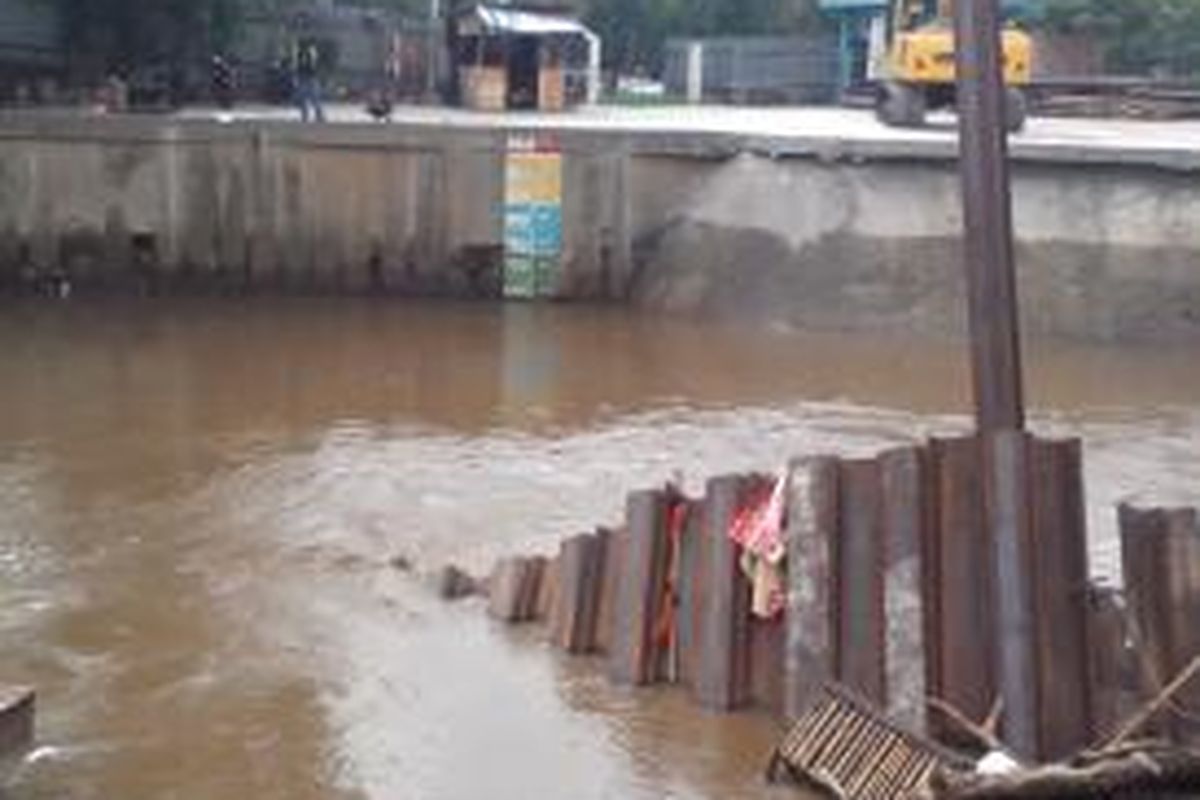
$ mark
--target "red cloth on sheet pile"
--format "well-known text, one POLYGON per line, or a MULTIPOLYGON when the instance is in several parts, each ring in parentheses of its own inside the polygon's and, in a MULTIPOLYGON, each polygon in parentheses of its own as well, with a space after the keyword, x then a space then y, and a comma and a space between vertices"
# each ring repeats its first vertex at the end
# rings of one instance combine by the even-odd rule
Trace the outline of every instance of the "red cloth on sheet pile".
POLYGON ((764 489, 756 492, 739 508, 730 527, 729 537, 743 549, 740 565, 752 585, 752 614, 765 620, 773 618, 782 612, 786 604, 783 574, 783 561, 786 550, 783 533, 786 475, 779 475, 768 490, 764 489))
POLYGON ((678 609, 679 600, 681 539, 686 528, 689 506, 687 499, 674 484, 667 484, 668 507, 666 516, 668 537, 667 542, 668 546, 666 579, 663 588, 663 596, 653 631, 654 643, 660 653, 666 653, 665 676, 670 683, 677 679, 679 666, 678 609))

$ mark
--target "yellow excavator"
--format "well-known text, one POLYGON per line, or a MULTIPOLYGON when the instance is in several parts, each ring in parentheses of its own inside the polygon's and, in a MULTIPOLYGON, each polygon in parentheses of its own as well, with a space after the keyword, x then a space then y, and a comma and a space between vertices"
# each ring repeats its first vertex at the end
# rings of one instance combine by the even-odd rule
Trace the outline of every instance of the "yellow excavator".
MULTIPOLYGON (((877 88, 876 112, 879 119, 889 126, 914 127, 924 124, 926 111, 954 107, 956 100, 956 69, 953 27, 953 0, 891 0, 877 88)), ((1006 126, 1011 132, 1024 128, 1026 117, 1026 102, 1022 89, 1030 82, 1034 52, 1030 35, 1012 25, 1006 25, 1002 33, 1003 73, 1006 86, 1006 126)))

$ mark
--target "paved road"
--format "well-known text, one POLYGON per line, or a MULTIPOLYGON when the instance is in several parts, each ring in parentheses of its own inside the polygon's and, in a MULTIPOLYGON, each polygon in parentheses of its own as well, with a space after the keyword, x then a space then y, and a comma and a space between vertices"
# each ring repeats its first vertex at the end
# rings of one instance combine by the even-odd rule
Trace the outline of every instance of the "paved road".
MULTIPOLYGON (((641 108, 597 107, 556 114, 518 112, 501 114, 428 107, 406 106, 397 108, 392 123, 458 127, 550 127, 559 129, 646 132, 740 134, 803 139, 821 139, 868 143, 944 143, 954 140, 954 122, 952 116, 932 116, 930 127, 920 130, 892 129, 879 124, 870 111, 826 107, 758 108, 711 106, 676 106, 641 108)), ((1017 150, 1043 147, 1072 148, 1118 152, 1136 150, 1200 154, 1200 121, 1159 121, 1033 118, 1024 132, 1013 139, 1017 150)), ((211 109, 189 109, 180 115, 188 118, 297 119, 295 110, 277 107, 245 107, 223 116, 211 109)), ((328 108, 329 121, 338 124, 375 124, 358 105, 339 105, 328 108)))

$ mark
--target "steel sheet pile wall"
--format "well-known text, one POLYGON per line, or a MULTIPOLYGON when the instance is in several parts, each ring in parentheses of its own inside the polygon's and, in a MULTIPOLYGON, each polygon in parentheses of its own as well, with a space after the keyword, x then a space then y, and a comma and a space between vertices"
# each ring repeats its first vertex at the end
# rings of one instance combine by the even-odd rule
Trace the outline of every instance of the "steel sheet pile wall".
POLYGON ((36 694, 30 688, 0 686, 0 758, 19 752, 32 745, 34 734, 36 694))
POLYGON ((932 473, 932 523, 927 530, 925 550, 930 573, 923 582, 929 610, 930 695, 944 699, 978 722, 987 717, 999 693, 994 666, 1001 637, 1026 639, 1033 655, 1032 679, 1034 755, 1046 760, 1062 757, 1089 743, 1093 732, 1089 674, 1087 548, 1079 441, 1043 441, 1021 434, 1007 435, 1011 440, 1002 447, 973 438, 933 441, 928 454, 932 473), (1003 512, 1002 500, 1024 492, 1028 514, 1018 519, 1020 563, 1024 565, 1019 585, 1034 613, 1018 628, 1001 631, 993 605, 995 572, 986 514, 1003 512), (989 458, 1016 458, 1022 480, 1005 492, 986 485, 980 466, 989 458))
POLYGON ((1019 526, 1031 624, 1008 634, 1026 637, 1034 650, 1032 688, 1038 714, 1032 723, 1039 758, 1059 758, 1091 742, 1094 733, 1092 685, 1113 672, 1089 645, 1090 633, 1105 620, 1089 590, 1079 441, 1045 441, 1021 435, 999 448, 975 438, 933 440, 925 446, 895 449, 870 459, 809 458, 789 466, 784 537, 787 546, 786 609, 776 619, 757 619, 751 612, 751 586, 740 565, 742 552, 729 535, 733 519, 771 480, 760 476, 724 476, 709 481, 704 499, 683 498, 673 489, 630 494, 622 529, 572 537, 540 571, 534 558, 502 561, 492 579, 492 614, 508 621, 547 618, 552 642, 566 652, 603 654, 611 680, 624 685, 681 684, 703 708, 724 712, 753 705, 795 719, 807 711, 833 680, 885 712, 892 721, 917 734, 950 732, 928 709, 927 697, 940 698, 979 722, 987 716, 998 696, 993 666, 999 632, 991 602, 992 552, 986 510, 998 504, 982 478, 984 457, 1018 458, 1024 479, 1007 494, 1026 493, 1029 511, 1019 526))
POLYGON ((1116 733, 1121 723, 1133 713, 1135 698, 1129 688, 1128 629, 1126 607, 1122 592, 1113 588, 1092 585, 1089 589, 1089 616, 1088 620, 1089 654, 1089 680, 1094 732, 1098 741, 1105 740, 1116 733))
POLYGON ((1030 550, 1033 597, 1040 754, 1046 758, 1063 758, 1093 740, 1095 723, 1089 678, 1089 653, 1093 647, 1089 637, 1088 564, 1081 444, 1078 440, 1049 442, 1029 438, 1026 447, 1033 518, 1030 550))
POLYGON ((663 595, 666 578, 666 498, 662 492, 647 491, 631 494, 627 501, 626 530, 621 547, 612 562, 615 570, 612 603, 612 625, 608 655, 609 674, 614 681, 621 684, 644 685, 656 682, 658 675, 659 651, 654 635, 655 621, 662 612, 663 595))
POLYGON ((489 614, 506 623, 546 622, 550 642, 565 653, 600 655, 614 684, 635 686, 668 683, 684 686, 702 707, 725 712, 753 705, 783 715, 785 621, 750 619, 750 585, 739 567, 739 551, 727 535, 735 514, 752 492, 761 492, 767 480, 759 476, 726 476, 710 481, 705 499, 686 498, 673 490, 639 491, 628 496, 624 526, 575 536, 563 541, 555 558, 506 558, 497 563, 489 582, 489 614))
MULTIPOLYGON (((1119 510, 1125 591, 1128 604, 1128 628, 1139 661, 1138 670, 1142 679, 1142 690, 1148 697, 1157 693, 1200 654, 1200 525, 1196 509, 1143 509, 1123 505, 1119 510)), ((1200 726, 1196 714, 1200 709, 1200 686, 1192 685, 1181 692, 1162 719, 1158 733, 1168 733, 1187 741, 1200 742, 1200 726)))
POLYGON ((700 705, 710 710, 725 711, 745 706, 749 699, 750 589, 738 566, 738 554, 736 546, 727 535, 741 502, 749 489, 749 479, 730 475, 709 481, 703 514, 702 540, 699 544, 700 553, 693 573, 687 577, 697 589, 692 594, 699 623, 696 633, 696 671, 692 692, 700 705))

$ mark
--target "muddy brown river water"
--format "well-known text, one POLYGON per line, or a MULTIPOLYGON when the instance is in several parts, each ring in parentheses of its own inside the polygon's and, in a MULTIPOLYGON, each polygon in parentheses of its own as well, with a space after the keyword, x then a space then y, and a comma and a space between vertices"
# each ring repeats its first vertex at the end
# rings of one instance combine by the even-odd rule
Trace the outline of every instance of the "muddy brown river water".
MULTIPOLYGON (((475 604, 443 606, 420 576, 400 574, 388 561, 403 554, 423 573, 452 560, 482 571, 497 554, 547 549, 563 536, 619 517, 625 491, 662 481, 678 468, 693 485, 719 471, 777 467, 791 454, 863 451, 966 427, 968 395, 963 348, 956 344, 732 327, 642 317, 617 309, 294 300, 9 306, 0 317, 0 680, 36 684, 42 690, 39 750, 3 774, 3 797, 105 800, 232 798, 369 798, 373 800, 712 799, 786 797, 763 788, 758 775, 777 729, 754 714, 719 718, 696 712, 678 692, 613 690, 594 663, 557 656, 533 633, 498 629, 475 604)), ((1113 504, 1125 496, 1160 502, 1200 502, 1200 347, 1129 349, 1036 344, 1029 348, 1029 386, 1036 429, 1084 436, 1095 574, 1114 575, 1113 504)))

